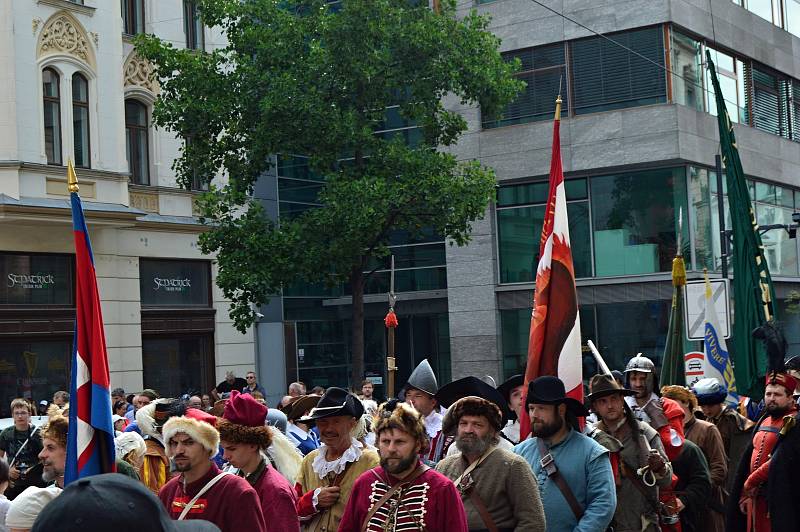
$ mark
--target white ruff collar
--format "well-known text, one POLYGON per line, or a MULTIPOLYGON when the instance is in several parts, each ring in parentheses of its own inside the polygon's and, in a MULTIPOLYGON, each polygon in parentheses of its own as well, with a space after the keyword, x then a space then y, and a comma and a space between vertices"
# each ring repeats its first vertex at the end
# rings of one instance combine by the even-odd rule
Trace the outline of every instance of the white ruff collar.
POLYGON ((329 473, 334 472, 338 475, 344 470, 348 463, 356 462, 360 459, 362 452, 363 445, 355 439, 351 438, 351 446, 337 459, 333 461, 326 460, 327 448, 324 443, 319 446, 318 450, 318 454, 312 462, 312 468, 317 475, 321 479, 325 478, 329 473))

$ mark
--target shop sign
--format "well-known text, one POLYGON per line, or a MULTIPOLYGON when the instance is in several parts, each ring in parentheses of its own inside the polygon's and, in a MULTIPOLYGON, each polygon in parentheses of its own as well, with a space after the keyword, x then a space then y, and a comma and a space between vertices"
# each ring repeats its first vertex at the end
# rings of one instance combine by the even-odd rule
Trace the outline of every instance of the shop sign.
POLYGON ((33 305, 73 305, 73 300, 74 268, 73 257, 68 255, 1 253, 0 258, 0 304, 33 305))
POLYGON ((189 261, 140 259, 140 292, 142 304, 146 306, 210 306, 209 294, 210 276, 210 266, 208 261, 189 261))

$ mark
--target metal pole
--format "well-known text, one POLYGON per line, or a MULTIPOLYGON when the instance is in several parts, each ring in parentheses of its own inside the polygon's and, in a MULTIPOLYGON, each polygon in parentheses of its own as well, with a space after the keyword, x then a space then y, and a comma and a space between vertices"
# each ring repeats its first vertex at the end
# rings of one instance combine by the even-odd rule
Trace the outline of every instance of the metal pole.
POLYGON ((728 265, 727 261, 728 253, 728 246, 727 235, 725 225, 724 199, 723 192, 722 167, 721 157, 718 153, 715 157, 718 207, 718 212, 720 232, 721 269, 722 277, 728 279, 728 265))
MULTIPOLYGON (((395 396, 395 374, 397 370, 395 356, 395 331, 394 327, 388 327, 387 350, 387 401, 395 396)), ((396 303, 396 298, 394 290, 394 273, 395 268, 394 257, 392 254, 391 259, 390 284, 390 289, 388 297, 390 312, 393 311, 396 303)))

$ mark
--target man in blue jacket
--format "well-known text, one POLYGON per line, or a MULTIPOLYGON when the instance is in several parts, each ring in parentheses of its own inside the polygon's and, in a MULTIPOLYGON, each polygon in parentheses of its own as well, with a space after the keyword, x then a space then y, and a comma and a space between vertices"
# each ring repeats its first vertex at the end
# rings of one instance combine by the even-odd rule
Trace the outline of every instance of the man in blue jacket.
POLYGON ((595 441, 581 433, 578 424, 578 417, 584 417, 589 413, 580 402, 566 396, 564 383, 554 376, 542 376, 529 383, 526 404, 531 423, 532 436, 514 447, 514 452, 527 460, 537 480, 546 518, 547 532, 601 532, 606 530, 613 518, 616 507, 615 483, 607 450, 595 441))

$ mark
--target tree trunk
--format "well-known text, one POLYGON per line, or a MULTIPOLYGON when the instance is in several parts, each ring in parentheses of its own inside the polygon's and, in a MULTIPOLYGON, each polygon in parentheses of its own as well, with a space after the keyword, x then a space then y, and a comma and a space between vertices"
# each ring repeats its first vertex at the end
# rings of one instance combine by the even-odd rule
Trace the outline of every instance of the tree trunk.
POLYGON ((350 380, 352 389, 360 390, 360 384, 364 377, 364 275, 361 267, 355 267, 350 274, 350 283, 352 295, 351 334, 351 373, 350 380))

